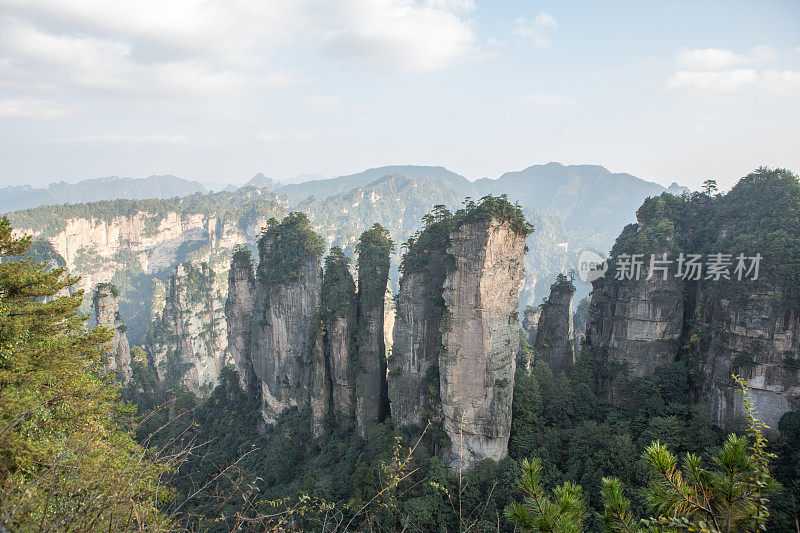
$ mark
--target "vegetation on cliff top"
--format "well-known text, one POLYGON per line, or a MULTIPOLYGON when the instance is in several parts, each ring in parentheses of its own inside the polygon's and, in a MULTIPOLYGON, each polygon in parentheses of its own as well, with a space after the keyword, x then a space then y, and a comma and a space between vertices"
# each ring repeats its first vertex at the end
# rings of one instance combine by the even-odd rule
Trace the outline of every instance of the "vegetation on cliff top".
POLYGON ((335 319, 346 316, 353 308, 355 301, 355 283, 349 269, 350 260, 339 247, 332 247, 329 254, 326 258, 322 286, 322 301, 321 318, 328 327, 335 319))
POLYGON ((303 265, 311 258, 320 259, 324 250, 324 240, 311 229, 308 217, 303 213, 295 212, 289 214, 280 222, 273 218, 262 231, 262 235, 259 241, 260 261, 258 269, 259 279, 268 284, 281 284, 299 279, 303 265))
POLYGON ((388 231, 377 223, 362 234, 356 247, 358 271, 359 305, 364 306, 373 306, 383 302, 387 286, 390 263, 390 257, 394 250, 395 246, 388 231))

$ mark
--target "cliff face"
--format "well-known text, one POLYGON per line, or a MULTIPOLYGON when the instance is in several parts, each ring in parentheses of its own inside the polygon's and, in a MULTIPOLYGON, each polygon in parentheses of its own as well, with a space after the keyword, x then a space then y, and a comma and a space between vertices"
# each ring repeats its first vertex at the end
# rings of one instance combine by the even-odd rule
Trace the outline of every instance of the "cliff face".
POLYGON ((551 286, 550 294, 542 309, 538 322, 536 340, 534 349, 535 357, 548 363, 553 373, 568 372, 573 366, 575 361, 572 298, 575 288, 571 281, 565 278, 559 280, 551 286))
POLYGON ((228 276, 228 292, 225 307, 225 313, 229 354, 233 361, 238 374, 240 385, 245 392, 255 385, 255 375, 250 351, 252 339, 251 328, 254 306, 255 279, 249 252, 240 251, 234 254, 228 276))
POLYGON ((356 427, 360 436, 366 438, 371 435, 378 423, 384 420, 388 415, 388 398, 387 367, 385 337, 385 304, 390 264, 390 255, 394 246, 386 230, 378 225, 363 233, 356 248, 358 255, 358 267, 357 326, 356 339, 358 364, 354 371, 356 427))
POLYGON ((300 262, 296 279, 277 282, 271 281, 277 273, 270 270, 270 255, 278 252, 273 238, 266 236, 259 243, 259 263, 254 302, 252 329, 251 355, 255 374, 260 382, 262 397, 262 412, 265 422, 275 424, 280 414, 291 407, 307 407, 310 402, 314 377, 318 372, 317 366, 324 363, 311 352, 313 348, 322 344, 316 340, 322 278, 319 256, 307 255, 300 262))
POLYGON ((389 373, 388 390, 392 418, 402 425, 424 426, 428 420, 440 423, 442 418, 439 385, 439 360, 442 337, 440 327, 445 307, 442 294, 445 277, 445 250, 434 250, 422 270, 405 273, 401 279, 396 305, 392 354, 389 360, 389 373))
POLYGON ((777 428, 781 417, 787 411, 800 409, 800 314, 796 311, 777 304, 776 292, 757 292, 745 303, 736 303, 726 299, 717 300, 707 307, 703 319, 711 335, 708 350, 699 365, 705 377, 701 398, 710 408, 713 422, 723 427, 740 425, 744 414, 741 399, 731 377, 732 371, 745 379, 752 395, 753 403, 759 418, 773 429, 777 428))
POLYGON ((611 252, 611 265, 631 265, 632 254, 640 254, 647 266, 652 251, 658 259, 667 251, 672 261, 665 281, 660 271, 647 281, 647 268, 642 268, 640 279, 614 280, 612 271, 595 282, 587 327, 587 342, 609 375, 617 369, 608 363, 624 362, 634 377, 645 377, 676 360, 682 360, 693 374, 692 397, 709 409, 713 422, 722 427, 740 425, 743 415, 741 398, 732 379, 732 372, 747 380, 757 417, 775 429, 783 413, 800 408, 800 331, 798 249, 800 241, 800 181, 789 172, 762 168, 741 179, 727 194, 714 196, 699 194, 678 198, 667 194, 646 200, 637 212, 638 223, 625 227, 611 252), (694 270, 681 262, 680 252, 697 255, 694 270))
POLYGON ((164 307, 161 315, 157 317, 148 337, 147 348, 160 380, 169 383, 181 383, 198 396, 207 396, 213 390, 220 372, 228 357, 226 324, 223 309, 223 298, 217 285, 214 273, 205 262, 198 266, 182 262, 167 282, 164 307))
POLYGON ((447 273, 443 289, 446 313, 442 328, 442 352, 440 356, 440 392, 444 419, 443 428, 450 438, 452 447, 448 462, 452 468, 460 464, 467 469, 486 457, 499 460, 506 456, 510 432, 512 396, 514 384, 514 357, 519 347, 519 322, 516 312, 524 279, 523 259, 525 244, 525 236, 515 232, 509 224, 492 219, 462 223, 450 234, 451 244, 447 251, 454 259, 454 268, 447 273))
POLYGON ((107 283, 102 283, 96 287, 93 296, 93 303, 96 325, 110 329, 113 333, 113 338, 110 343, 107 354, 108 360, 108 369, 115 372, 120 382, 127 384, 132 376, 130 349, 126 334, 126 329, 118 311, 118 293, 115 287, 107 283))
POLYGON ((669 275, 666 281, 659 276, 655 276, 650 280, 631 281, 622 285, 602 278, 593 282, 593 295, 590 305, 586 332, 587 342, 596 348, 598 357, 605 363, 613 362, 627 364, 633 377, 645 377, 676 360, 678 343, 682 333, 684 309, 683 287, 679 279, 669 275))

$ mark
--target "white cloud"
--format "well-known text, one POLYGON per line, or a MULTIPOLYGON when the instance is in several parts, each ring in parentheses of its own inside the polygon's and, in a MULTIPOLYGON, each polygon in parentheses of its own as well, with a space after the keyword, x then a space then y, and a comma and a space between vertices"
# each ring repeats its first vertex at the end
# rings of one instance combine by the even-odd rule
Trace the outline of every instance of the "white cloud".
POLYGON ((324 42, 335 55, 370 66, 397 67, 408 70, 427 71, 445 68, 476 53, 476 37, 469 20, 464 18, 464 8, 474 7, 471 2, 436 1, 420 2, 409 0, 347 0, 338 4, 333 17, 336 27, 324 33, 324 42))
POLYGON ((140 135, 114 134, 109 134, 105 135, 99 135, 55 138, 52 142, 67 144, 150 144, 185 144, 188 140, 184 135, 166 134, 140 135))
POLYGON ((737 69, 724 71, 678 71, 667 80, 666 87, 673 90, 683 90, 705 92, 729 92, 753 86, 758 82, 758 72, 753 69, 737 69))
POLYGON ((768 70, 763 72, 761 77, 764 88, 769 92, 791 94, 795 95, 800 94, 800 71, 788 71, 768 70))
POLYGON ((513 31, 514 35, 530 40, 533 44, 535 48, 540 50, 549 48, 552 42, 546 31, 547 28, 557 28, 557 23, 554 17, 544 12, 540 12, 535 18, 533 22, 529 22, 525 17, 518 18, 515 22, 516 27, 513 31))
POLYGON ((532 94, 520 97, 519 100, 522 103, 526 103, 540 105, 568 105, 575 104, 576 100, 565 96, 555 95, 532 94))
POLYGON ((683 69, 696 70, 708 70, 728 68, 741 65, 749 62, 750 58, 746 55, 736 53, 730 50, 714 48, 702 49, 687 49, 680 50, 676 57, 676 61, 679 67, 683 69))
POLYGON ((0 100, 0 119, 53 119, 62 118, 71 114, 69 110, 57 103, 50 101, 27 97, 29 98, 21 98, 0 100))

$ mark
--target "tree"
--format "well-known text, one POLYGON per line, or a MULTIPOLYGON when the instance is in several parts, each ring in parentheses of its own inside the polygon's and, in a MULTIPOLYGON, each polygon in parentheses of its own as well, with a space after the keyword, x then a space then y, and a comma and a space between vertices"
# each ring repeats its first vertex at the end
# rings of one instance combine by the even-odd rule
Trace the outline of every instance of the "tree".
POLYGON ((703 193, 707 196, 710 197, 718 191, 716 180, 708 179, 703 182, 702 189, 703 193))
POLYGON ((580 486, 567 482, 556 488, 551 495, 547 494, 541 484, 542 470, 541 461, 537 458, 522 460, 522 473, 518 481, 518 486, 526 494, 523 503, 515 502, 508 505, 505 510, 505 516, 516 526, 527 532, 579 533, 584 530, 583 522, 587 515, 587 508, 580 486))
POLYGON ((82 291, 67 295, 77 278, 67 275, 63 269, 52 269, 23 257, 31 239, 14 237, 9 221, 4 216, 0 221, 0 524, 11 530, 59 531, 68 529, 75 531, 142 529, 157 531, 169 528, 171 521, 158 510, 158 503, 170 495, 158 482, 171 466, 133 441, 132 407, 118 402, 118 386, 105 370, 104 351, 112 333, 105 328, 85 329, 86 317, 78 313, 83 295, 82 291))
POLYGON ((677 458, 663 444, 656 442, 647 447, 644 456, 654 474, 647 490, 647 498, 656 515, 640 522, 633 517, 628 500, 624 498, 621 483, 615 478, 603 478, 603 496, 605 511, 602 518, 608 530, 614 532, 645 531, 649 528, 708 532, 753 531, 765 531, 769 515, 768 496, 777 490, 778 484, 769 474, 769 460, 775 456, 766 451, 767 441, 763 434, 764 425, 757 420, 744 381, 734 374, 743 396, 749 426, 746 437, 730 434, 714 460, 715 468, 705 468, 700 457, 691 453, 686 454, 679 468, 677 458))

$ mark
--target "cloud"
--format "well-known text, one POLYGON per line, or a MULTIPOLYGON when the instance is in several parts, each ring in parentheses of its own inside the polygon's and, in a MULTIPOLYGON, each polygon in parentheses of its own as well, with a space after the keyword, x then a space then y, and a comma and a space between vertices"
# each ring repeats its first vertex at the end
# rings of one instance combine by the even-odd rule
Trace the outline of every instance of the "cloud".
POLYGON ((45 120, 62 118, 71 114, 69 110, 56 102, 27 97, 29 98, 21 98, 0 100, 0 119, 41 119, 45 120))
POLYGON ((527 103, 531 104, 552 106, 557 105, 569 105, 577 103, 574 99, 565 96, 555 95, 532 94, 520 97, 519 100, 522 103, 527 103))
POLYGON ((707 92, 730 92, 755 85, 758 81, 758 72, 753 69, 735 69, 737 70, 717 71, 678 71, 667 80, 666 87, 673 90, 685 90, 707 92))
POLYGON ((730 50, 714 48, 702 49, 687 49, 680 50, 676 57, 676 62, 680 68, 694 70, 708 70, 728 68, 748 63, 751 59, 746 55, 738 54, 730 50))
POLYGON ((778 94, 796 94, 800 89, 800 71, 779 70, 731 69, 733 70, 709 71, 678 71, 669 78, 665 84, 667 89, 697 92, 722 93, 739 91, 747 89, 757 89, 763 92, 778 94))
POLYGON ((184 144, 189 140, 183 135, 165 134, 143 135, 109 134, 105 135, 83 136, 76 137, 52 139, 52 142, 64 144, 158 144, 184 144))
POLYGON ((426 2, 407 0, 347 0, 340 3, 332 16, 335 27, 323 35, 323 43, 334 55, 371 67, 398 67, 405 70, 428 71, 442 69, 476 54, 476 35, 463 13, 474 8, 473 2, 433 0, 426 2))
POLYGON ((533 44, 535 49, 540 50, 549 48, 552 42, 545 30, 549 28, 557 28, 557 23, 554 17, 544 12, 540 12, 535 18, 533 22, 529 22, 525 17, 518 18, 515 22, 516 27, 513 31, 514 35, 530 40, 533 44))
POLYGON ((725 93, 752 89, 776 94, 787 93, 800 90, 800 72, 786 70, 782 71, 773 69, 763 70, 756 68, 757 63, 773 58, 777 55, 773 47, 762 45, 758 45, 746 54, 738 53, 725 49, 714 48, 702 49, 683 49, 676 54, 676 64, 681 68, 669 77, 665 84, 666 89, 693 92, 725 93))

